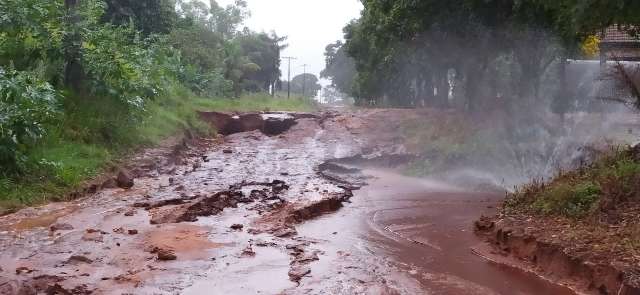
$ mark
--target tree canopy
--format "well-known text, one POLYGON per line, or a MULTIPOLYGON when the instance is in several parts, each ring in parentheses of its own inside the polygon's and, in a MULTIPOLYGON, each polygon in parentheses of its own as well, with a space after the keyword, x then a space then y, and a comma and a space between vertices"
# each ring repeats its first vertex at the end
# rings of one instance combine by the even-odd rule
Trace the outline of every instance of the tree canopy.
POLYGON ((325 58, 326 68, 321 73, 321 77, 330 79, 333 87, 344 93, 350 93, 353 89, 353 85, 356 73, 355 62, 347 53, 343 41, 336 41, 336 42, 328 45, 325 49, 325 58))
POLYGON ((0 166, 12 168, 5 173, 17 173, 24 162, 24 152, 46 134, 48 122, 73 117, 83 111, 76 106, 112 105, 116 110, 93 119, 100 130, 100 136, 80 136, 87 131, 75 131, 74 135, 86 141, 110 141, 115 137, 113 125, 135 126, 147 113, 148 104, 175 91, 186 91, 204 97, 239 97, 243 91, 261 92, 273 90, 280 77, 280 52, 284 47, 285 38, 273 33, 255 32, 241 27, 249 12, 245 1, 237 0, 231 5, 221 6, 215 1, 131 0, 0 0, 0 102, 3 112, 0 116, 0 166), (5 115, 5 110, 11 110, 11 114, 5 115))
MULTIPOLYGON (((491 105, 498 98, 509 98, 509 104, 528 104, 542 99, 551 100, 565 99, 559 78, 552 87, 540 87, 543 81, 562 71, 564 58, 582 56, 581 45, 586 39, 611 25, 616 24, 633 31, 640 18, 636 12, 640 3, 630 0, 605 1, 549 0, 517 1, 513 0, 393 1, 389 0, 363 0, 364 9, 360 18, 345 26, 346 50, 355 62, 356 73, 354 83, 349 90, 360 104, 414 105, 423 104, 434 106, 456 106, 472 111, 491 105)), ((335 69, 335 43, 327 48, 327 76, 335 69)), ((559 110, 566 109, 568 103, 561 102, 559 110)), ((349 78, 342 78, 339 83, 348 83, 349 78)), ((349 62, 341 62, 345 67, 349 62)))
POLYGON ((103 21, 111 22, 116 25, 128 25, 130 22, 135 24, 136 29, 147 35, 155 33, 165 34, 171 31, 177 20, 177 15, 175 9, 175 0, 106 0, 106 9, 103 16, 103 21))
MULTIPOLYGON (((323 87, 319 84, 319 78, 313 74, 307 73, 305 74, 300 74, 295 76, 291 81, 291 92, 301 95, 305 97, 317 97, 318 93, 323 87)), ((283 83, 286 85, 286 82, 283 83)))

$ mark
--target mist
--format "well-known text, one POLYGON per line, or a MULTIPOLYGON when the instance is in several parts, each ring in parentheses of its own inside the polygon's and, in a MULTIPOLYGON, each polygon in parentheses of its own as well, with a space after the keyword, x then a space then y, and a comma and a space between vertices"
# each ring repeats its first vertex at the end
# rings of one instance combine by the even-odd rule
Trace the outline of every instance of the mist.
MULTIPOLYGON (((508 189, 536 180, 548 180, 560 171, 573 169, 589 163, 611 148, 636 143, 637 121, 632 96, 620 94, 628 93, 613 75, 616 62, 603 63, 583 53, 574 54, 575 59, 568 59, 568 50, 554 33, 535 27, 526 27, 518 29, 493 29, 477 26, 472 33, 459 37, 446 35, 438 29, 417 33, 413 39, 389 45, 397 55, 385 62, 385 71, 373 70, 378 74, 354 88, 349 82, 356 72, 368 71, 355 50, 358 39, 359 24, 352 24, 351 38, 343 48, 338 49, 327 47, 328 65, 323 74, 333 79, 332 86, 340 90, 360 88, 351 92, 356 98, 356 104, 360 106, 426 108, 440 109, 443 113, 454 112, 466 121, 465 139, 440 148, 439 152, 430 151, 415 163, 424 174, 467 185, 486 183, 508 189), (476 46, 463 46, 474 39, 481 43, 476 46)), ((460 136, 459 134, 439 134, 439 140, 460 136)), ((423 148, 431 150, 432 143, 427 142, 423 148)))

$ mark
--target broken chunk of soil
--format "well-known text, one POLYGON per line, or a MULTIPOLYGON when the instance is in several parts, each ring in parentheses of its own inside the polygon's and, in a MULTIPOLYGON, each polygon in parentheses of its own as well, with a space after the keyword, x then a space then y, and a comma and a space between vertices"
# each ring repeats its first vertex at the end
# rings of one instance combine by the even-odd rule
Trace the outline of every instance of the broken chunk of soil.
POLYGON ((177 260, 177 256, 173 250, 172 249, 162 248, 157 248, 151 253, 155 252, 157 256, 157 259, 161 261, 166 261, 177 260))
POLYGON ((237 115, 217 112, 200 112, 199 115, 202 119, 215 127, 220 134, 227 135, 244 132, 258 130, 267 135, 272 136, 282 134, 296 124, 296 117, 283 113, 249 113, 237 115))
POLYGON ((84 241, 88 241, 99 242, 99 243, 103 242, 104 238, 103 237, 103 232, 91 229, 89 229, 83 234, 82 239, 84 241))
POLYGON ((334 193, 330 194, 321 200, 300 206, 292 210, 287 218, 287 222, 297 223, 314 218, 326 213, 334 212, 343 206, 343 202, 348 201, 353 195, 352 191, 346 190, 341 193, 334 193))
POLYGON ((334 183, 347 187, 351 190, 356 190, 366 185, 366 176, 362 173, 361 169, 355 168, 351 168, 342 164, 337 163, 333 161, 329 161, 319 165, 317 169, 319 175, 328 180, 334 183))
POLYGON ((116 179, 112 178, 108 178, 108 179, 104 181, 101 185, 101 188, 104 189, 111 189, 116 188, 118 187, 118 183, 117 183, 116 179))
POLYGON ((30 279, 21 283, 14 294, 73 294, 61 287, 58 283, 64 281, 64 278, 58 276, 48 275, 40 275, 42 276, 37 276, 30 279))
POLYGON ((127 189, 131 189, 134 185, 134 180, 129 171, 122 169, 118 172, 116 179, 117 186, 120 188, 127 189))
POLYGON ((307 265, 295 265, 290 268, 290 269, 288 273, 290 280, 294 282, 298 282, 305 276, 306 276, 311 273, 311 268, 307 265))
POLYGON ((272 191, 276 194, 282 193, 281 192, 289 189, 290 187, 283 181, 279 180, 275 180, 271 183, 272 191))
POLYGON ((254 257, 256 254, 251 245, 249 245, 245 248, 244 248, 241 254, 241 257, 254 257))
POLYGON ((261 131, 265 134, 271 136, 278 135, 283 133, 290 129, 290 128, 296 124, 296 120, 292 117, 284 116, 271 116, 263 115, 264 125, 261 131))
POLYGON ((50 231, 54 232, 56 231, 69 230, 73 230, 74 228, 73 226, 67 223, 56 223, 50 226, 50 231))
POLYGON ((68 258, 67 263, 85 263, 89 264, 93 263, 93 260, 88 258, 88 257, 81 255, 74 255, 68 258))
POLYGON ((157 207, 152 205, 150 210, 152 217, 150 223, 153 224, 176 223, 185 222, 196 222, 198 217, 203 217, 216 215, 223 211, 225 208, 236 207, 238 203, 237 199, 242 199, 244 194, 240 191, 222 191, 208 197, 201 197, 186 203, 179 205, 169 206, 169 205, 157 207))
POLYGON ((486 216, 480 216, 482 217, 478 220, 474 222, 474 227, 476 231, 485 232, 490 230, 494 228, 495 224, 492 219, 486 216))
POLYGON ((19 267, 17 268, 16 268, 15 272, 17 275, 28 274, 33 272, 34 270, 31 269, 27 267, 19 267))
POLYGON ((184 204, 193 199, 187 198, 176 198, 172 199, 168 199, 155 202, 138 202, 133 204, 133 207, 140 208, 144 208, 148 210, 156 208, 163 207, 171 205, 179 205, 184 204))
POLYGON ((233 230, 239 231, 243 229, 244 227, 244 225, 240 224, 233 224, 233 225, 229 227, 233 230))
POLYGON ((252 190, 249 197, 253 200, 264 200, 268 198, 270 198, 269 197, 265 191, 261 190, 252 190))
POLYGON ((291 237, 297 235, 297 230, 292 226, 281 226, 283 227, 278 227, 270 231, 270 233, 276 237, 282 238, 291 237))

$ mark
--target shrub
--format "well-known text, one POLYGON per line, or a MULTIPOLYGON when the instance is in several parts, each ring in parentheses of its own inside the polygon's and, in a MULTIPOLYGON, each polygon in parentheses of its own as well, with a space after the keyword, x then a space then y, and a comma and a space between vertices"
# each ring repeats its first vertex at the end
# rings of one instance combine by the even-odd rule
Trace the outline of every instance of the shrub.
POLYGON ((115 27, 111 25, 104 25, 92 30, 87 30, 82 46, 83 66, 89 78, 89 89, 93 96, 106 96, 120 98, 123 103, 129 106, 134 110, 144 108, 144 98, 155 97, 159 91, 159 85, 149 76, 152 56, 143 46, 142 42, 138 37, 136 32, 129 27, 115 27))
POLYGON ((560 172, 551 182, 536 181, 520 188, 505 200, 505 212, 521 212, 582 218, 595 214, 608 215, 617 210, 624 207, 628 202, 632 201, 640 195, 640 185, 638 185, 640 178, 640 164, 634 150, 622 150, 616 149, 607 154, 602 156, 592 164, 583 166, 576 170, 568 172, 560 172))
POLYGON ((6 175, 20 172, 24 167, 26 147, 34 144, 46 134, 45 123, 54 119, 57 115, 57 93, 49 83, 39 80, 29 73, 12 70, 4 70, 0 67, 0 165, 3 169, 0 173, 6 175))
POLYGON ((601 192, 601 188, 597 185, 591 182, 587 182, 578 184, 561 183, 554 186, 543 192, 533 204, 534 209, 544 214, 559 214, 571 217, 581 217, 592 211, 600 197, 601 192))

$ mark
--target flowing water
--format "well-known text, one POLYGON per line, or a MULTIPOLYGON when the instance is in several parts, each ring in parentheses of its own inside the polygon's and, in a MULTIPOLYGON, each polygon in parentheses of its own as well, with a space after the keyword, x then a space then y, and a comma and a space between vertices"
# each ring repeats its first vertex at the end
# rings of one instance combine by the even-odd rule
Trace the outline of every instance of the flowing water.
POLYGON ((301 234, 313 237, 326 242, 321 248, 328 254, 326 259, 321 259, 311 279, 303 282, 301 287, 311 294, 348 294, 354 292, 388 294, 573 294, 569 289, 555 285, 533 275, 505 266, 493 264, 482 258, 473 254, 472 247, 482 243, 473 232, 471 221, 481 215, 494 212, 494 205, 504 196, 488 193, 469 193, 443 183, 402 176, 394 172, 385 170, 365 170, 366 174, 373 177, 368 185, 356 193, 351 203, 339 212, 306 223, 298 229, 301 234))

